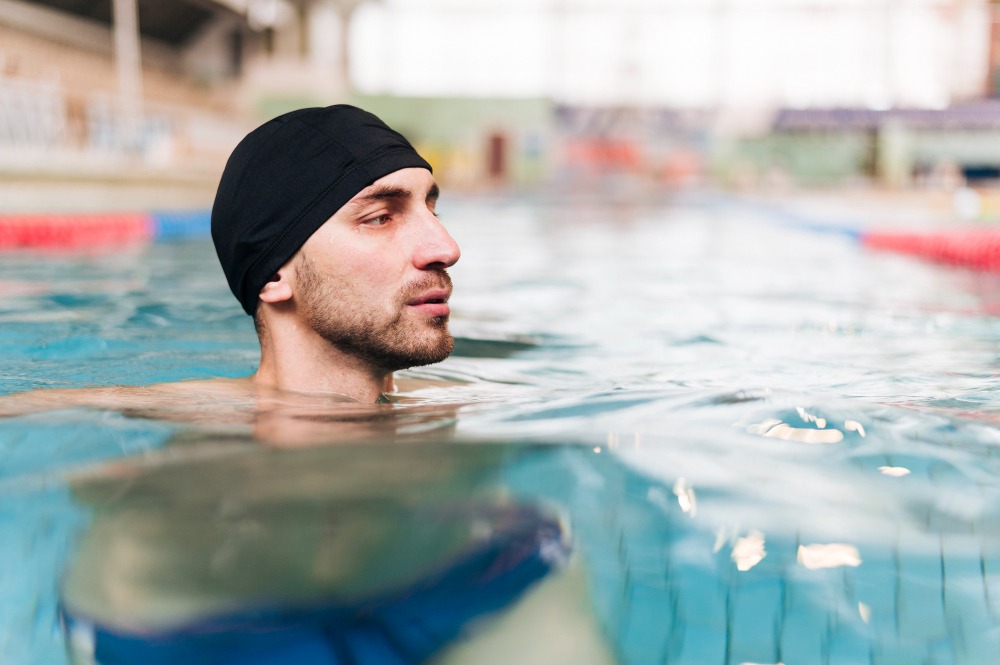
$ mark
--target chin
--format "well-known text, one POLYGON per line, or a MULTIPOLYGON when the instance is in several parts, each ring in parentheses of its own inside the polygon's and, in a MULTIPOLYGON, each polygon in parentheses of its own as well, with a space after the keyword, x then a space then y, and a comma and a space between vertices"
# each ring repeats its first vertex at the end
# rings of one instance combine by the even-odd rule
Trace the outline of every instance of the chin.
POLYGON ((433 364, 444 360, 452 354, 454 347, 454 339, 450 334, 446 334, 434 344, 426 347, 422 356, 426 361, 419 363, 422 365, 433 364))
POLYGON ((432 364, 443 361, 450 356, 454 348, 454 339, 446 330, 442 335, 437 335, 435 339, 422 346, 420 350, 414 354, 412 366, 420 366, 432 364))
POLYGON ((370 357, 374 364, 383 368, 388 371, 394 371, 433 364, 443 361, 452 353, 454 346, 454 338, 446 331, 439 331, 434 336, 425 335, 418 343, 411 343, 393 348, 383 348, 381 352, 373 353, 370 357))

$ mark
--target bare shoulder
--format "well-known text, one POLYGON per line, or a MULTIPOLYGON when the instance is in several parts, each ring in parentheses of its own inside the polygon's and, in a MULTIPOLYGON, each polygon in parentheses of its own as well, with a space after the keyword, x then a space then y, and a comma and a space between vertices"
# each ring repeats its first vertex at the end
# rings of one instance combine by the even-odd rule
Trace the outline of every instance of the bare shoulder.
POLYGON ((177 395, 188 397, 214 397, 251 398, 257 393, 251 376, 240 378, 221 378, 153 384, 144 389, 152 394, 164 396, 177 395))
POLYGON ((253 389, 249 378, 237 379, 214 379, 154 384, 147 386, 118 386, 60 389, 38 389, 0 397, 0 417, 8 417, 55 410, 82 407, 111 410, 158 409, 184 402, 221 399, 242 401, 252 399, 253 389))
POLYGON ((122 394, 137 389, 130 387, 115 387, 60 389, 39 389, 7 395, 0 398, 0 417, 9 417, 31 413, 83 406, 98 406, 114 399, 120 399, 122 394))

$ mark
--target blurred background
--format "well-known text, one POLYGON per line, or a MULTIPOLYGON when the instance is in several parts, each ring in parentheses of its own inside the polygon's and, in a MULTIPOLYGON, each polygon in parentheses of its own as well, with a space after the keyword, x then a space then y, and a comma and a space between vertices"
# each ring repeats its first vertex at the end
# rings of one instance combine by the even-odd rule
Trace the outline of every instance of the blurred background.
POLYGON ((207 208, 227 154, 246 131, 271 116, 301 106, 349 102, 369 108, 408 136, 431 161, 440 180, 451 189, 582 193, 612 197, 658 197, 692 189, 719 188, 783 198, 807 191, 917 205, 968 221, 1000 218, 1000 4, 986 0, 161 0, 0 0, 0 211, 179 208, 207 208))
MULTIPOLYGON (((600 628, 622 663, 995 663, 1000 646, 1000 325, 1000 4, 982 0, 0 0, 0 395, 41 387, 72 388, 248 375, 260 358, 253 326, 229 294, 206 234, 215 187, 231 149, 252 127, 291 108, 347 102, 371 109, 414 141, 444 186, 443 218, 467 257, 454 269, 456 353, 441 365, 409 371, 414 387, 372 432, 372 443, 414 443, 411 456, 386 455, 384 446, 330 446, 273 452, 247 439, 227 442, 235 406, 203 398, 165 400, 161 411, 83 409, 0 420, 0 662, 65 663, 65 641, 56 621, 60 579, 107 580, 108 595, 90 596, 91 608, 117 597, 124 626, 142 610, 209 596, 198 581, 218 573, 239 605, 264 583, 326 591, 307 576, 328 574, 324 556, 340 549, 375 579, 387 562, 415 562, 424 550, 397 544, 452 528, 491 533, 488 495, 557 507, 570 517, 600 628), (995 273, 949 270, 858 249, 862 246, 908 251, 995 273), (848 553, 815 569, 798 552, 814 544, 848 553), (890 233, 954 225, 973 234, 919 238, 890 233), (434 453, 440 441, 496 441, 497 448, 449 444, 434 453), (472 513, 427 508, 441 496, 472 513), (327 482, 330 469, 357 483, 327 482)), ((545 644, 584 643, 551 612, 538 625, 545 644)), ((315 422, 317 440, 340 441, 357 431, 325 416, 315 422)), ((95 641, 73 630, 73 647, 95 641)))

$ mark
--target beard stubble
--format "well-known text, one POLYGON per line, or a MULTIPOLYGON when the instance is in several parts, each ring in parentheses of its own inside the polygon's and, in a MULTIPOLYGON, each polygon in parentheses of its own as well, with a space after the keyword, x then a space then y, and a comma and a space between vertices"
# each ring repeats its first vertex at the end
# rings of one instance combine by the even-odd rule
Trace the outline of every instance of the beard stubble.
POLYGON ((406 316, 408 300, 430 289, 451 287, 451 279, 445 270, 435 271, 401 288, 393 297, 390 312, 381 309, 377 303, 365 301, 348 287, 331 278, 325 278, 304 256, 297 270, 299 281, 298 303, 309 326, 334 347, 380 370, 389 372, 439 362, 450 356, 455 343, 448 329, 448 317, 436 317, 418 321, 406 316))

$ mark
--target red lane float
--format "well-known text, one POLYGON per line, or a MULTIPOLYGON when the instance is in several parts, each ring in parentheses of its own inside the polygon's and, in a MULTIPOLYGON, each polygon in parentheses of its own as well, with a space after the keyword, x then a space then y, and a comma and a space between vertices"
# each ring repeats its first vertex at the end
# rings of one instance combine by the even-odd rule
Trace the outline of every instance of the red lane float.
POLYGON ((101 214, 31 215, 16 215, 0 216, 0 250, 17 249, 79 249, 105 247, 144 242, 148 242, 154 235, 154 226, 150 216, 140 213, 105 213, 101 214))
POLYGON ((861 239, 865 246, 877 249, 898 252, 952 265, 966 267, 981 271, 1000 272, 1000 229, 964 229, 958 230, 920 233, 894 232, 869 232, 862 234, 861 239))

